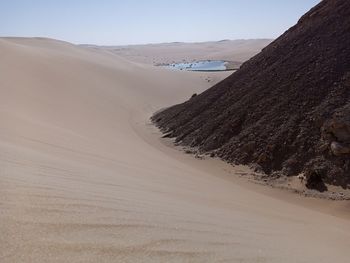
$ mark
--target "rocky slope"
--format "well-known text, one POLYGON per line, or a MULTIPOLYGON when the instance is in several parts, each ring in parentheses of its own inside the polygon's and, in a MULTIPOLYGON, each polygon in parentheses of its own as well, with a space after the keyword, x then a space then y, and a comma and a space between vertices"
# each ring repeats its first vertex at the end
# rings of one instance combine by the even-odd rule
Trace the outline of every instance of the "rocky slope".
POLYGON ((326 183, 347 187, 350 181, 350 34, 350 0, 324 0, 299 19, 298 23, 269 45, 260 53, 242 65, 240 69, 229 77, 206 91, 181 104, 171 107, 154 115, 151 119, 170 137, 176 137, 176 141, 189 146, 196 147, 198 151, 218 156, 232 163, 253 164, 257 169, 261 169, 272 177, 284 175, 293 176, 304 172, 307 187, 323 190, 326 183))

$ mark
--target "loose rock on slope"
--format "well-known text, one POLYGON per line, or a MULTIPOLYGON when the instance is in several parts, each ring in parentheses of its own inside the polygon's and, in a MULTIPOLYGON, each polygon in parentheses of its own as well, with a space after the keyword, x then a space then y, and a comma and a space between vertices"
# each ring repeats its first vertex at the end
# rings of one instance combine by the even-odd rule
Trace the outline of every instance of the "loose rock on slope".
POLYGON ((171 137, 176 137, 177 142, 198 148, 200 152, 207 152, 233 163, 247 164, 256 163, 268 174, 292 176, 304 172, 307 179, 307 187, 318 188, 318 181, 347 187, 350 180, 350 34, 350 0, 324 0, 301 18, 298 23, 265 48, 257 55, 242 65, 240 69, 229 77, 206 91, 181 104, 173 106, 154 115, 151 120, 171 137))

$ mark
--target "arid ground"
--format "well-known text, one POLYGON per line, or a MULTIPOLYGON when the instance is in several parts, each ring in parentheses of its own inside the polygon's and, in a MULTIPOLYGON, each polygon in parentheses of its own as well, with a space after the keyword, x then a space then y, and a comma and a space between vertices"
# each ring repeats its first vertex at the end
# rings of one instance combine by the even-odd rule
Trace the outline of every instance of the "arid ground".
POLYGON ((149 118, 156 110, 181 102, 221 80, 230 73, 203 73, 172 71, 132 62, 104 50, 94 50, 51 39, 1 38, 0 43, 0 121, 0 263, 17 262, 199 262, 308 262, 349 262, 350 226, 349 216, 345 213, 348 203, 312 199, 251 185, 239 179, 239 174, 251 172, 245 167, 232 167, 215 159, 198 160, 172 147, 171 143, 161 138, 161 134, 150 122, 149 118))

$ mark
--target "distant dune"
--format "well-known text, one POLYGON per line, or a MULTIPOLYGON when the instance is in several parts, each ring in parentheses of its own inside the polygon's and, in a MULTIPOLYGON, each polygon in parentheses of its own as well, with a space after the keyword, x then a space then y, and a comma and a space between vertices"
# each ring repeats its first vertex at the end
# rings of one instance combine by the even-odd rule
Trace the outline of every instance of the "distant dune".
POLYGON ((194 60, 225 60, 235 62, 239 64, 247 60, 259 52, 273 40, 271 39, 249 39, 247 40, 228 40, 194 43, 185 43, 179 42, 156 44, 141 45, 121 46, 103 46, 83 45, 88 47, 105 49, 129 60, 149 64, 160 64, 186 61, 190 62, 194 60))
POLYGON ((132 62, 104 50, 93 50, 50 39, 2 38, 0 42, 0 263, 31 262, 39 263, 68 262, 125 262, 129 263, 148 262, 211 262, 325 262, 347 262, 349 258, 350 224, 336 208, 344 204, 317 200, 306 200, 275 192, 263 191, 257 186, 248 186, 235 175, 251 173, 246 167, 232 167, 217 160, 198 160, 168 146, 169 142, 160 139, 161 134, 149 121, 150 115, 158 109, 183 101, 194 93, 203 91, 225 77, 227 73, 212 74, 172 71, 132 62))

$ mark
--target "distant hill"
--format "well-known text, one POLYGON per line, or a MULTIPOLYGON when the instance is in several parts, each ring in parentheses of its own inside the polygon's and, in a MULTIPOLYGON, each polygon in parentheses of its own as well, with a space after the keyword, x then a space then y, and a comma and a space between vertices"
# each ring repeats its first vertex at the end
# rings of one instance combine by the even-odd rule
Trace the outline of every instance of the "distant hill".
POLYGON ((240 69, 229 77, 208 90, 182 104, 171 107, 155 115, 152 119, 171 137, 176 137, 178 142, 198 148, 200 152, 212 153, 232 163, 249 164, 254 163, 256 168, 276 177, 284 175, 292 176, 304 172, 307 187, 322 190, 326 189, 325 183, 348 187, 350 182, 350 35, 350 0, 325 0, 301 17, 298 23, 269 45, 260 53, 242 65, 240 69))
POLYGON ((192 43, 186 43, 178 42, 155 44, 120 46, 106 46, 82 45, 86 47, 93 48, 104 49, 132 61, 137 62, 156 65, 158 64, 180 62, 185 61, 189 62, 195 60, 223 60, 235 62, 241 64, 259 52, 273 40, 271 39, 249 39, 247 40, 225 40, 208 42, 192 43))

